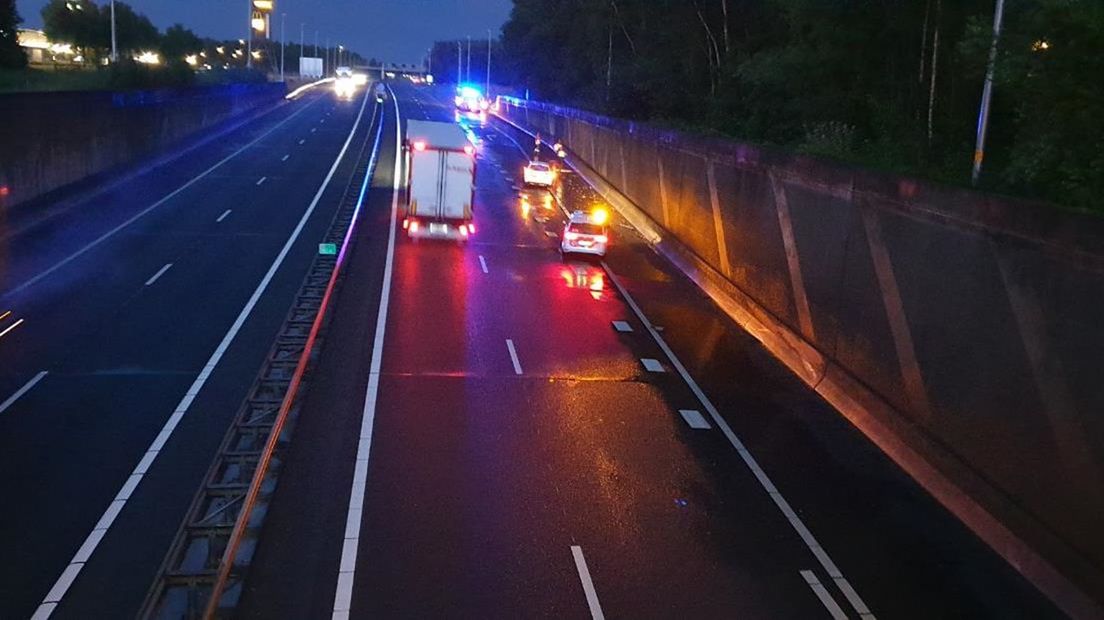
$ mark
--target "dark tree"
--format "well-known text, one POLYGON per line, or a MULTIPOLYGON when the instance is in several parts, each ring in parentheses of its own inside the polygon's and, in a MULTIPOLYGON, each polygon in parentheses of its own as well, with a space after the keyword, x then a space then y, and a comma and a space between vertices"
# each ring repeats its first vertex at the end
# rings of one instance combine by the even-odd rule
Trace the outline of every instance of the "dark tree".
POLYGON ((51 41, 68 43, 90 51, 94 49, 107 49, 110 44, 110 35, 103 31, 99 7, 90 0, 50 0, 41 11, 46 35, 51 41))
POLYGON ((18 24, 22 21, 16 10, 15 0, 0 0, 0 68, 22 69, 27 65, 27 58, 18 41, 17 30, 18 24))
POLYGON ((161 38, 160 49, 163 57, 170 62, 183 60, 185 56, 201 53, 204 49, 204 42, 195 33, 179 24, 175 24, 166 30, 161 38))

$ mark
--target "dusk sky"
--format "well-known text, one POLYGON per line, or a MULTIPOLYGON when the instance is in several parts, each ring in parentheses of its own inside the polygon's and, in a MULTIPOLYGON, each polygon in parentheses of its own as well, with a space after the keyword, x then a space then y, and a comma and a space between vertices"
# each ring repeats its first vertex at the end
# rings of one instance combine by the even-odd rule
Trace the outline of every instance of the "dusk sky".
MULTIPOLYGON (((321 43, 328 37, 334 45, 341 43, 368 57, 373 56, 391 62, 420 62, 434 41, 467 37, 484 38, 490 28, 496 33, 509 15, 512 0, 277 0, 277 15, 273 20, 274 33, 278 39, 280 28, 279 13, 286 13, 286 31, 288 41, 298 41, 301 23, 306 22, 306 42, 313 45, 316 29, 321 43)), ((240 38, 244 35, 248 3, 244 0, 131 0, 129 4, 146 15, 162 30, 178 21, 199 35, 222 39, 240 38)), ((41 28, 40 10, 48 0, 17 0, 16 5, 26 27, 41 28)), ((97 0, 97 4, 106 4, 109 0, 97 0)))

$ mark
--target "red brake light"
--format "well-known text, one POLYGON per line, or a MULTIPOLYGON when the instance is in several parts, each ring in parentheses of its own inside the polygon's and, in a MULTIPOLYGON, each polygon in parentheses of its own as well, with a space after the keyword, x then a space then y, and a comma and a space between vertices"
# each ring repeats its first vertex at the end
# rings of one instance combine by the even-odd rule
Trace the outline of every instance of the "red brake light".
POLYGON ((418 231, 419 227, 419 223, 416 221, 411 221, 409 227, 410 232, 413 233, 418 231))
POLYGON ((473 223, 469 223, 468 225, 468 229, 471 234, 474 234, 475 232, 475 227, 473 223))
POLYGON ((417 151, 425 151, 427 146, 425 141, 419 141, 421 140, 413 142, 414 149, 417 151))
POLYGON ((464 148, 464 152, 469 155, 473 155, 475 151, 474 146, 470 145, 466 145, 464 148))

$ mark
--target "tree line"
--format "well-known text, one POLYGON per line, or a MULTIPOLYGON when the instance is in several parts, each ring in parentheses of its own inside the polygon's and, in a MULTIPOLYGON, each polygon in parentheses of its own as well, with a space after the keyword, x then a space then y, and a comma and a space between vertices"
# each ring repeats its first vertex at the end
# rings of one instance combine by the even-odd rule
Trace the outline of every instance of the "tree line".
MULTIPOLYGON (((980 98, 992 39, 995 0, 515 0, 512 14, 502 30, 500 67, 514 85, 531 91, 534 97, 626 117, 791 148, 884 169, 959 184, 969 184, 980 98)), ((1099 0, 1006 0, 1004 23, 998 49, 983 187, 1104 212, 1098 196, 1104 193, 1104 3, 1099 0)))

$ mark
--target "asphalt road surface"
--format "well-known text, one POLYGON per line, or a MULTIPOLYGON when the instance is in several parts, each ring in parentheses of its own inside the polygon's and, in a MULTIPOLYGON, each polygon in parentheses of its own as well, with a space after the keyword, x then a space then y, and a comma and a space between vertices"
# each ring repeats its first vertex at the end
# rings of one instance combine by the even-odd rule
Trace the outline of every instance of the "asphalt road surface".
POLYGON ((5 500, 0 516, 0 618, 123 618, 135 616, 217 447, 261 365, 348 186, 361 183, 351 175, 380 111, 374 100, 339 101, 321 89, 251 119, 161 165, 140 167, 131 173, 44 204, 17 207, 0 219, 0 478, 5 500))
POLYGON ((397 124, 410 119, 455 120, 433 90, 395 82, 396 101, 383 106, 383 147, 347 273, 248 577, 238 616, 248 618, 602 618, 1048 618, 1059 612, 824 403, 616 219, 614 245, 606 261, 563 259, 557 251, 565 211, 589 208, 601 200, 568 170, 551 192, 520 187, 521 169, 533 148, 532 138, 498 120, 470 124, 480 143, 473 238, 465 244, 408 241, 399 229, 392 244, 397 124))

